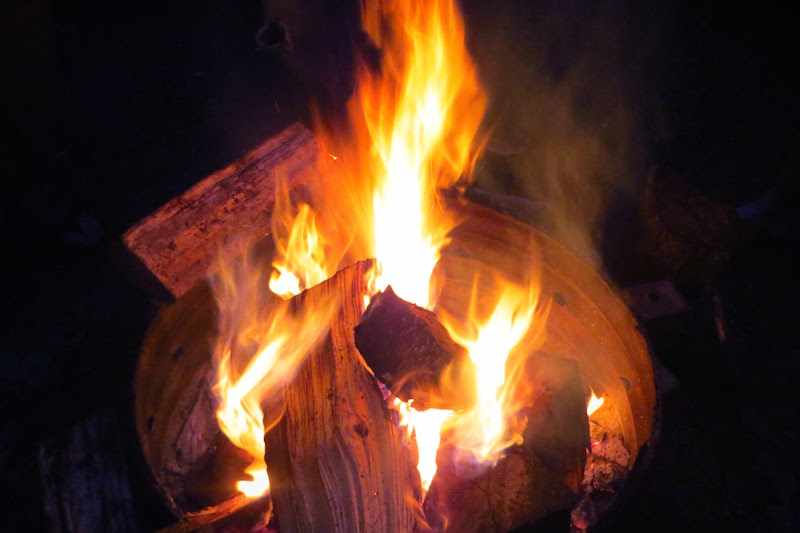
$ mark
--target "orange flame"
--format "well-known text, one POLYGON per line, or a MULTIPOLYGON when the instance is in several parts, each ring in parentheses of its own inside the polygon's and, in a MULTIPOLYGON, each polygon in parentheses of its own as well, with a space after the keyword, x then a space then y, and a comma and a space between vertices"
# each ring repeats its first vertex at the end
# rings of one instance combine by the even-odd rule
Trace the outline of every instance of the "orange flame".
POLYGON ((436 457, 440 442, 441 429, 446 420, 453 415, 453 411, 442 409, 428 409, 424 411, 417 411, 413 406, 413 399, 403 403, 399 398, 394 398, 394 406, 400 415, 400 426, 406 429, 408 438, 414 438, 417 444, 418 458, 417 468, 420 474, 422 487, 424 491, 428 490, 437 470, 436 457))
POLYGON ((598 398, 595 393, 590 386, 590 391, 591 395, 587 403, 587 415, 591 416, 595 412, 603 405, 605 400, 602 396, 598 398))
POLYGON ((324 281, 334 273, 341 254, 337 255, 327 244, 326 236, 317 229, 317 215, 307 203, 301 202, 295 207, 290 198, 284 173, 278 173, 276 181, 276 204, 271 223, 272 234, 275 245, 275 257, 272 264, 275 269, 270 278, 269 285, 270 290, 285 299, 298 294, 304 290, 324 281))
POLYGON ((510 446, 522 442, 521 432, 524 421, 517 418, 518 410, 528 404, 529 397, 518 389, 524 377, 524 364, 528 356, 543 340, 543 324, 548 309, 539 305, 539 285, 536 271, 527 286, 498 278, 494 292, 499 295, 491 312, 481 317, 477 297, 478 291, 476 282, 466 324, 444 313, 441 320, 455 341, 467 348, 470 357, 475 366, 476 400, 475 405, 453 417, 447 424, 453 444, 463 452, 461 456, 480 466, 493 465, 500 458, 501 452, 510 446), (524 345, 524 350, 514 351, 518 345, 524 345))
POLYGON ((278 294, 293 294, 330 276, 348 251, 349 260, 375 257, 379 266, 373 289, 384 290, 390 283, 400 298, 431 309, 430 277, 456 221, 442 209, 437 200, 438 191, 469 177, 471 167, 481 147, 472 145, 487 102, 465 46, 463 22, 453 0, 416 1, 392 0, 362 3, 362 21, 365 31, 382 53, 378 72, 364 64, 360 65, 358 89, 348 106, 352 134, 345 140, 319 126, 324 151, 332 157, 320 157, 320 178, 309 185, 315 212, 327 222, 314 224, 314 217, 302 208, 292 211, 286 190, 278 191, 281 202, 276 205, 278 225, 291 231, 274 231, 278 251, 271 288, 278 294))
POLYGON ((360 111, 377 157, 375 168, 378 177, 373 199, 375 256, 380 266, 375 288, 382 291, 390 283, 398 296, 423 307, 431 307, 429 284, 431 275, 455 221, 442 211, 436 200, 437 190, 453 186, 468 169, 476 154, 471 147, 485 108, 485 96, 478 82, 475 68, 466 50, 463 24, 455 3, 450 0, 425 1, 399 0, 390 2, 364 2, 362 21, 366 32, 383 53, 380 75, 362 67, 359 83, 360 111))
MULTIPOLYGON (((276 249, 269 289, 285 299, 330 277, 343 264, 369 257, 378 259, 371 290, 383 290, 390 284, 399 297, 432 310, 437 302, 430 278, 457 220, 443 209, 438 197, 440 190, 466 184, 483 143, 474 142, 487 102, 465 44, 463 21, 454 0, 366 0, 362 2, 362 25, 381 55, 379 69, 361 63, 357 91, 348 104, 350 135, 340 136, 318 125, 318 137, 322 145, 318 178, 308 184, 309 202, 292 202, 284 180, 279 180, 272 229, 276 249)), ((329 318, 323 309, 300 319, 293 317, 278 303, 272 302, 269 313, 242 310, 237 299, 248 298, 249 274, 230 280, 245 296, 230 288, 220 294, 221 340, 216 353, 219 369, 220 425, 233 442, 255 456, 254 471, 263 472, 263 441, 262 406, 291 376, 310 348, 324 335, 329 318), (249 348, 241 358, 253 357, 242 372, 230 361, 240 345, 249 348), (291 335, 303 342, 286 342, 291 335)), ((483 321, 471 318, 470 331, 455 337, 466 345, 479 369, 479 402, 475 409, 451 417, 450 411, 415 411, 411 405, 397 406, 406 413, 408 431, 415 435, 420 456, 419 469, 426 489, 436 470, 435 458, 443 422, 458 420, 459 438, 484 461, 494 456, 517 435, 509 436, 508 416, 517 370, 505 371, 509 353, 524 335, 535 313, 537 294, 508 284, 492 315, 483 321)))
POLYGON ((264 434, 281 416, 282 385, 290 381, 309 352, 326 335, 337 302, 323 302, 299 316, 293 315, 287 302, 271 297, 266 289, 263 268, 252 264, 249 252, 245 252, 240 258, 220 266, 218 274, 211 281, 218 307, 219 332, 213 354, 217 377, 215 391, 219 404, 217 415, 219 426, 232 443, 250 453, 254 460, 245 472, 253 479, 240 481, 237 485, 238 490, 251 497, 261 496, 270 488, 264 458, 264 434), (269 406, 269 415, 265 421, 264 406, 269 406))

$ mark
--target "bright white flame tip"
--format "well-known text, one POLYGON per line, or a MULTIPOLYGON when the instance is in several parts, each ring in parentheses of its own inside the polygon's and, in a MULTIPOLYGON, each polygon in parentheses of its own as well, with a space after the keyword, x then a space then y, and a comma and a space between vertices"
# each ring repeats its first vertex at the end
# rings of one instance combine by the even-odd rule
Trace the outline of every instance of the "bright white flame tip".
POLYGON ((268 492, 270 488, 270 483, 266 469, 258 469, 260 470, 248 471, 248 474, 252 475, 253 480, 242 480, 237 482, 237 489, 249 498, 256 498, 261 496, 268 492))
POLYGON ((604 404, 604 397, 597 397, 592 389, 590 387, 591 396, 587 403, 587 415, 591 416, 595 412, 604 404))

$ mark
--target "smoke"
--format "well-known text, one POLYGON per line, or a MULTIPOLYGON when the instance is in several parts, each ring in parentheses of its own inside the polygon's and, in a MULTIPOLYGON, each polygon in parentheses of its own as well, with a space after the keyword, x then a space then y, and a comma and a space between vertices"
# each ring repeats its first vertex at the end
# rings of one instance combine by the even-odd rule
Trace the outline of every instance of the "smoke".
POLYGON ((524 196, 545 207, 542 223, 552 234, 595 265, 600 265, 601 222, 612 195, 631 193, 644 172, 648 149, 668 134, 649 76, 663 51, 662 39, 670 27, 668 9, 649 2, 642 6, 629 2, 510 2, 491 3, 473 0, 464 3, 470 49, 475 57, 482 81, 491 96, 487 124, 493 131, 483 165, 475 175, 478 187, 524 196))

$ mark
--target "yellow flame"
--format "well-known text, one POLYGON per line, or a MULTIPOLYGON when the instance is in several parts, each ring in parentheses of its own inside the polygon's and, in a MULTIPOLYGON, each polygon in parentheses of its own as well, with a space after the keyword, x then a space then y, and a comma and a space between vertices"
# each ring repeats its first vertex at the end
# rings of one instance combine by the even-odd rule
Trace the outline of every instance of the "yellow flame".
MULTIPOLYGON (((322 145, 318 177, 307 184, 308 201, 292 201, 285 179, 279 176, 272 228, 276 249, 269 289, 285 299, 329 278, 343 264, 369 257, 377 258, 376 278, 370 281, 373 293, 390 285, 399 297, 432 310, 436 304, 430 278, 457 220, 441 208, 438 191, 467 182, 483 143, 473 143, 486 107, 486 98, 466 49, 463 22, 454 0, 380 0, 362 3, 362 22, 365 32, 381 52, 378 70, 365 62, 360 65, 357 92, 348 104, 349 136, 328 131, 317 118, 317 133, 322 145)), ((264 356, 265 364, 253 363, 253 377, 244 382, 241 375, 220 369, 221 426, 234 443, 250 451, 261 469, 265 426, 257 426, 265 394, 290 379, 298 363, 327 327, 327 320, 317 316, 287 322, 286 312, 278 311, 267 320, 238 311, 230 319, 230 330, 254 332, 260 346, 254 361, 264 356), (287 336, 300 337, 302 342, 286 343, 287 336)), ((505 334, 522 335, 524 317, 534 312, 504 299, 497 318, 487 321, 487 332, 466 339, 481 365, 488 365, 492 343, 508 343, 505 334)), ((420 474, 428 485, 436 468, 435 457, 445 413, 432 410, 420 412, 408 407, 420 453, 420 474)), ((481 382, 481 412, 494 412, 503 401, 493 390, 503 384, 502 370, 491 368, 481 382)), ((480 419, 490 425, 483 440, 500 439, 504 427, 495 414, 480 419)), ((231 307, 220 298, 221 316, 231 307)), ((227 345, 239 337, 228 332, 227 345)), ((496 445, 482 444, 483 454, 496 445)), ((228 364, 223 354, 218 365, 228 364)))
POLYGON ((270 489, 264 459, 264 433, 280 418, 282 411, 275 406, 280 404, 283 385, 292 379, 308 353, 325 336, 337 302, 325 302, 296 316, 292 313, 288 302, 270 297, 264 282, 263 269, 251 264, 249 253, 245 252, 240 258, 220 266, 218 273, 211 281, 219 311, 219 332, 213 354, 217 377, 215 389, 219 405, 216 413, 220 428, 234 445, 249 452, 254 460, 245 472, 253 479, 240 481, 237 488, 248 496, 258 496, 270 489), (265 421, 264 405, 272 406, 265 421))
POLYGON ((436 457, 440 442, 441 429, 446 420, 453 415, 453 411, 442 409, 428 409, 424 411, 417 411, 413 406, 413 399, 403 403, 399 398, 394 398, 394 406, 400 415, 400 426, 406 429, 408 438, 415 438, 418 454, 417 468, 420 474, 422 487, 424 491, 428 490, 437 470, 436 457))
POLYGON ((241 480, 237 482, 237 489, 246 496, 251 498, 255 498, 265 494, 270 490, 270 483, 265 464, 261 461, 256 461, 249 466, 245 472, 252 477, 252 480, 241 480))
POLYGON ((380 271, 375 287, 382 291, 389 283, 398 296, 417 305, 430 308, 429 282, 443 246, 448 242, 447 234, 456 222, 442 211, 436 199, 437 191, 456 184, 475 156, 472 143, 484 112, 485 96, 478 82, 475 69, 465 47, 463 23, 454 2, 445 0, 427 1, 398 0, 390 2, 365 2, 362 20, 365 30, 383 53, 380 74, 362 68, 359 89, 362 116, 377 159, 375 168, 377 183, 373 198, 375 255, 380 271))
POLYGON ((476 400, 473 406, 452 418, 448 423, 453 443, 476 465, 492 465, 498 460, 502 451, 511 445, 521 443, 520 425, 522 421, 516 419, 518 409, 528 404, 525 394, 522 399, 517 388, 524 375, 523 366, 529 354, 541 341, 546 310, 538 306, 539 286, 535 269, 532 281, 526 286, 504 280, 497 280, 497 302, 487 318, 481 319, 477 303, 477 281, 466 324, 455 320, 449 315, 442 316, 443 322, 454 340, 466 348, 475 367, 476 400), (514 349, 525 339, 523 353, 515 354, 514 349))
POLYGON ((307 203, 301 202, 295 207, 290 198, 284 173, 279 173, 276 177, 276 204, 271 223, 273 238, 275 245, 275 257, 272 264, 275 270, 270 277, 269 287, 271 291, 285 299, 298 294, 304 290, 320 283, 332 275, 340 258, 326 246, 325 236, 317 228, 317 215, 307 203))
POLYGON ((605 400, 602 396, 598 398, 595 393, 590 386, 590 391, 591 395, 587 403, 587 415, 591 416, 595 412, 603 405, 605 400))

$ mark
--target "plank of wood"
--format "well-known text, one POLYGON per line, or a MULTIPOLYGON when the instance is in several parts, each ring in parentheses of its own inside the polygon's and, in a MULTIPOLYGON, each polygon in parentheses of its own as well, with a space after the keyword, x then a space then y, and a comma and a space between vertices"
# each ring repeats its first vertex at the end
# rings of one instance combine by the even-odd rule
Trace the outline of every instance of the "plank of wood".
POLYGON ((123 236, 123 243, 175 297, 181 296, 205 277, 210 267, 227 246, 240 238, 249 239, 261 237, 269 233, 271 216, 275 205, 276 183, 279 176, 285 177, 290 192, 306 184, 316 170, 318 147, 313 133, 299 123, 295 123, 262 144, 228 167, 212 174, 129 229, 123 236))
POLYGON ((308 357, 293 382, 284 389, 286 409, 283 419, 265 436, 266 461, 269 473, 274 507, 280 531, 284 533, 320 531, 350 533, 363 532, 388 533, 412 531, 415 524, 414 514, 421 512, 415 496, 419 482, 407 451, 401 443, 398 429, 377 382, 361 358, 355 346, 353 331, 363 312, 363 295, 368 293, 365 279, 370 263, 362 262, 342 270, 328 280, 294 298, 298 311, 320 299, 341 298, 341 304, 332 321, 329 335, 308 357))

